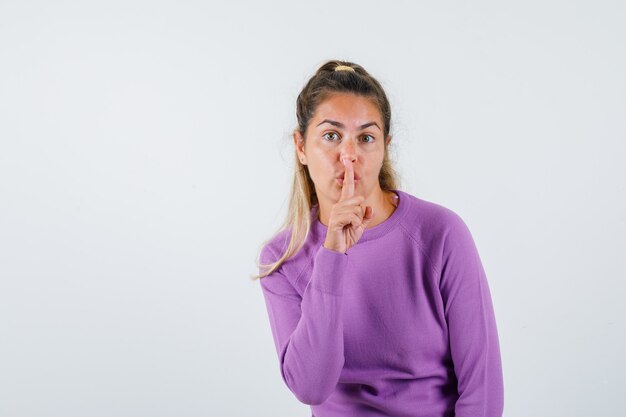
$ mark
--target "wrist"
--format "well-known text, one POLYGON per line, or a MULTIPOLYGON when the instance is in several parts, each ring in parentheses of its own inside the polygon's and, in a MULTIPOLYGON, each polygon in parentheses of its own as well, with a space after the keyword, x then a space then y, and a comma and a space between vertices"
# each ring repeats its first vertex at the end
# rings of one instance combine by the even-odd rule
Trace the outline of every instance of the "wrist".
POLYGON ((323 245, 323 247, 329 250, 331 250, 340 253, 344 254, 344 251, 340 249, 335 247, 332 245, 325 242, 323 245))

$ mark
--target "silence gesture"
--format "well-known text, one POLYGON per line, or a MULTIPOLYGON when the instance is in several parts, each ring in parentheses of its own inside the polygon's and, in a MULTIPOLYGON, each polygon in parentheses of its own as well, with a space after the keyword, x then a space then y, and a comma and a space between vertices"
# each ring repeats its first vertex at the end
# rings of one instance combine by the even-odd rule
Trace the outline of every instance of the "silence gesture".
POLYGON ((338 202, 332 206, 330 213, 328 229, 325 241, 323 246, 328 249, 343 253, 358 242, 367 226, 374 217, 373 208, 369 206, 363 208, 362 204, 365 198, 360 195, 355 195, 354 171, 352 161, 347 158, 342 159, 345 168, 341 196, 338 202))

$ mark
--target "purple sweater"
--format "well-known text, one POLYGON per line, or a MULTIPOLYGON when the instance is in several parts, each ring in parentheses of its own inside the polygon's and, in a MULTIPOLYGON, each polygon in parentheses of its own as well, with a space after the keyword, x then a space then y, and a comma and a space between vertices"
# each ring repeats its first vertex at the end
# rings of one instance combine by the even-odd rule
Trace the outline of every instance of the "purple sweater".
MULTIPOLYGON (((283 380, 299 401, 311 405, 313 417, 367 417, 372 416, 417 417, 501 417, 503 410, 503 378, 496 322, 487 279, 471 234, 461 217, 449 209, 399 190, 393 190, 399 197, 397 209, 384 222, 366 229, 360 240, 344 254, 323 248, 327 227, 317 219, 317 206, 312 209, 313 226, 304 246, 276 271, 260 280, 283 380)), ((289 228, 277 234, 262 248, 259 261, 266 264, 279 258, 288 244, 289 228)))

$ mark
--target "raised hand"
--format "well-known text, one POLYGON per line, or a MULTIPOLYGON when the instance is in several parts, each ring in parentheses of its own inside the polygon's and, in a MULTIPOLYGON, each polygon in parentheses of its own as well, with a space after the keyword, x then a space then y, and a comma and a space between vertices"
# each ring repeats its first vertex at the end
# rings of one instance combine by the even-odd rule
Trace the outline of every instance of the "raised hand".
POLYGON ((363 208, 362 204, 365 198, 360 195, 355 195, 354 170, 352 161, 346 158, 342 160, 345 170, 340 199, 337 203, 333 205, 330 212, 328 229, 324 244, 325 248, 339 252, 344 253, 351 247, 358 242, 367 226, 374 217, 373 208, 369 206, 363 208))

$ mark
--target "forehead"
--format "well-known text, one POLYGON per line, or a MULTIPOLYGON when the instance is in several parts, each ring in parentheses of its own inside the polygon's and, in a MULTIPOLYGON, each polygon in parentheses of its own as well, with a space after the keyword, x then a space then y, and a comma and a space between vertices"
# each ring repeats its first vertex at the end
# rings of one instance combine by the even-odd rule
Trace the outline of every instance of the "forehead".
POLYGON ((361 125, 371 121, 376 121, 381 125, 382 121, 382 117, 379 109, 376 103, 375 99, 348 93, 332 93, 321 102, 317 107, 312 118, 317 121, 327 119, 329 119, 340 122, 349 127, 352 125, 361 125))

